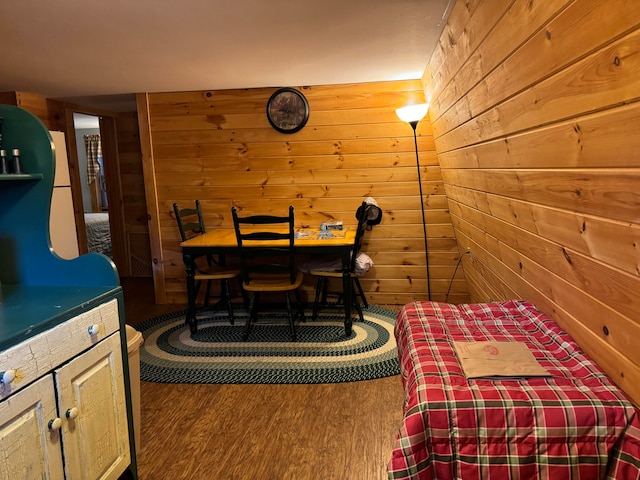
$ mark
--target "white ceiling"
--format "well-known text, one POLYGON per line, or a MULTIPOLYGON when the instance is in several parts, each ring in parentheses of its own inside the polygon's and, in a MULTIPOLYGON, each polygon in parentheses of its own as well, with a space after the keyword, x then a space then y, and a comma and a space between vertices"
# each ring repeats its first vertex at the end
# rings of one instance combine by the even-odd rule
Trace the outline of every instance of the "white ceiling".
POLYGON ((14 0, 0 4, 0 91, 26 91, 53 98, 90 101, 95 95, 114 104, 131 101, 131 93, 358 83, 421 77, 455 0, 126 0, 88 1, 14 0))

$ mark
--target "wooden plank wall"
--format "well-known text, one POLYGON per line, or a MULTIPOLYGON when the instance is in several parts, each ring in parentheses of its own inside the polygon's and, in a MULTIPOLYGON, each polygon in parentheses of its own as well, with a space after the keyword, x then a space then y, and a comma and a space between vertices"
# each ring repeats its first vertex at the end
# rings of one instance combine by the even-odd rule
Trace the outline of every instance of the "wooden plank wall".
POLYGON ((65 132, 65 123, 64 106, 62 102, 48 99, 40 95, 32 93, 11 91, 12 92, 0 92, 0 103, 18 106, 28 111, 38 117, 49 130, 61 131, 65 132))
POLYGON ((124 242, 128 260, 127 271, 127 276, 140 277, 152 277, 148 219, 146 204, 144 180, 142 166, 142 157, 137 112, 127 112, 119 114, 115 121, 116 127, 118 158, 124 216, 124 225, 125 235, 124 242))
POLYGON ((640 151, 640 2, 624 0, 548 0, 540 3, 527 0, 458 1, 422 79, 432 104, 430 114, 436 147, 460 252, 472 251, 462 259, 472 301, 476 302, 525 297, 556 319, 638 404, 640 400, 640 151))
MULTIPOLYGON (((348 226, 355 225, 355 211, 365 197, 373 196, 384 211, 384 220, 369 233, 364 250, 373 258, 375 265, 361 283, 373 304, 400 304, 427 297, 424 246, 412 127, 396 118, 395 108, 424 100, 421 81, 415 80, 361 84, 299 87, 308 100, 311 114, 305 128, 294 134, 282 134, 270 127, 265 114, 266 102, 276 88, 139 94, 138 99, 148 204, 152 223, 150 227, 157 303, 185 302, 184 270, 179 245, 179 234, 172 211, 172 204, 191 205, 200 198, 208 228, 233 228, 230 211, 233 205, 244 213, 283 213, 290 204, 295 207, 297 225, 316 227, 323 221, 341 220, 348 226)), ((417 128, 428 231, 433 299, 444 300, 458 257, 458 252, 434 148, 429 121, 425 119, 417 128)), ((451 290, 450 301, 462 301, 467 298, 464 277, 460 268, 451 290)), ((308 295, 313 288, 309 278, 304 287, 308 295)))

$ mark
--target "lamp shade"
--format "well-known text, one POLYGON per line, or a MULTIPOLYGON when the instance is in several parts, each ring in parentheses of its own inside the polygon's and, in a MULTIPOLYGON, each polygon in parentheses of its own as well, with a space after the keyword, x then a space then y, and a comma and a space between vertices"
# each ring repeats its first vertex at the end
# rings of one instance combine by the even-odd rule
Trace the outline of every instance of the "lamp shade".
POLYGON ((396 109, 396 114, 401 120, 409 123, 414 122, 419 122, 427 113, 429 106, 428 102, 422 104, 417 104, 403 107, 396 109))

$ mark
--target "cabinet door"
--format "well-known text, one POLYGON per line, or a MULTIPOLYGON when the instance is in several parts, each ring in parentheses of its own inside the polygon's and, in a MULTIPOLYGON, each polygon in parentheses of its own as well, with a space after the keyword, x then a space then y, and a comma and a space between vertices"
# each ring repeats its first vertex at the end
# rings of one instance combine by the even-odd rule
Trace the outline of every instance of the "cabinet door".
POLYGON ((58 402, 63 423, 63 450, 67 480, 117 479, 123 473, 130 463, 130 455, 124 383, 124 376, 119 333, 115 333, 55 371, 58 391, 58 402))
POLYGON ((16 394, 0 402, 0 463, 0 480, 63 479, 63 469, 59 427, 60 421, 55 422, 53 429, 49 430, 49 422, 57 419, 53 375, 47 375, 16 394))

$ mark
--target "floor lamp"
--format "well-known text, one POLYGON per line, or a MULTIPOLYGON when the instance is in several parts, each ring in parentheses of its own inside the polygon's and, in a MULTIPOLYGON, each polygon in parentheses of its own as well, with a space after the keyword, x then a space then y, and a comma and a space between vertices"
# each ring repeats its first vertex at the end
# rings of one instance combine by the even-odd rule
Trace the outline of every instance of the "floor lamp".
POLYGON ((428 249, 427 238, 427 231, 424 206, 419 157, 416 130, 417 125, 421 119, 425 116, 429 107, 429 103, 412 105, 396 109, 397 116, 403 121, 407 122, 412 127, 414 139, 418 179, 423 228, 423 232, 425 251, 426 269, 428 293, 428 300, 431 301, 431 293, 429 269, 428 249))

